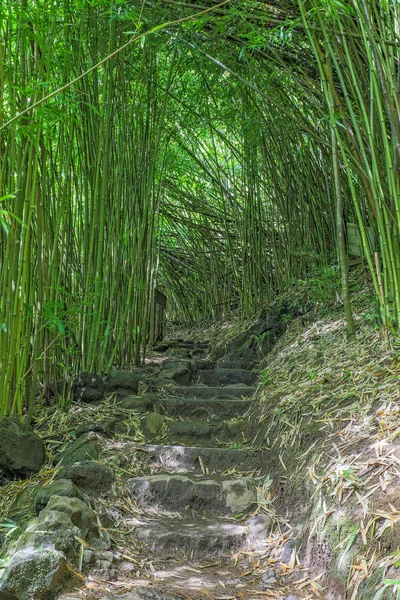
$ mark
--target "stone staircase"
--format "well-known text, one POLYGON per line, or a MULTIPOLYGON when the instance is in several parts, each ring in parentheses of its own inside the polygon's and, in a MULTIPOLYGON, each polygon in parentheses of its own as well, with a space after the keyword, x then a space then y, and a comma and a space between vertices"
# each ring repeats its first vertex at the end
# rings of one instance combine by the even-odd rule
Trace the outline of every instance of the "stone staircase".
POLYGON ((120 403, 128 410, 143 410, 142 425, 150 416, 165 424, 152 438, 148 433, 146 443, 138 443, 126 437, 109 439, 105 446, 107 458, 119 472, 111 490, 98 499, 97 509, 106 533, 112 537, 114 544, 103 552, 85 550, 83 554, 94 567, 85 581, 86 587, 75 596, 66 590, 59 600, 228 600, 263 600, 268 597, 283 600, 320 600, 324 598, 298 559, 294 531, 289 524, 275 514, 269 492, 273 490, 268 474, 268 450, 254 450, 246 444, 246 414, 251 405, 256 383, 251 361, 235 363, 232 354, 215 363, 208 359, 209 344, 181 340, 171 348, 165 348, 171 355, 146 378, 147 393, 143 396, 128 397, 120 403))
MULTIPOLYGON (((255 452, 243 446, 244 416, 251 404, 257 377, 252 370, 211 363, 206 358, 209 348, 205 343, 200 347, 190 342, 183 342, 175 350, 175 357, 166 361, 153 390, 161 393, 154 409, 168 417, 169 423, 162 443, 136 445, 137 450, 146 458, 145 475, 130 478, 126 485, 126 493, 139 509, 140 518, 132 535, 154 556, 166 560, 172 559, 183 565, 189 560, 203 561, 228 560, 239 551, 250 552, 256 545, 259 549, 271 526, 271 518, 265 514, 257 514, 259 487, 265 477, 266 458, 264 452, 255 452), (184 385, 167 385, 165 373, 170 377, 172 366, 184 385), (184 370, 190 367, 190 379, 184 370)), ((162 586, 165 595, 160 595, 160 588, 154 589, 152 597, 139 588, 129 598, 170 598, 162 586)), ((179 594, 171 598, 198 598, 193 596, 179 594)))

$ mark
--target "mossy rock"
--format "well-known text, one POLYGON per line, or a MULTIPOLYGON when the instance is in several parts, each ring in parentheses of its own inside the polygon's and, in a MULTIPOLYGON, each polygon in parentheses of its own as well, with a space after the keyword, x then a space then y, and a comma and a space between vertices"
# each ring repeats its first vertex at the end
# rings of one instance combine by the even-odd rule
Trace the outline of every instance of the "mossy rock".
POLYGON ((138 375, 129 371, 118 371, 114 370, 109 373, 106 379, 106 388, 107 392, 116 392, 120 396, 128 396, 137 393, 139 388, 139 380, 138 375))
POLYGON ((24 477, 40 470, 45 460, 45 446, 43 440, 35 433, 31 431, 25 431, 23 425, 17 418, 5 417, 0 418, 0 467, 6 474, 15 477, 24 477))
POLYGON ((70 479, 78 486, 89 491, 104 491, 110 488, 115 476, 111 468, 103 464, 96 461, 85 461, 62 468, 58 475, 58 478, 63 479, 70 479))
POLYGON ((26 600, 52 598, 56 596, 61 590, 65 581, 70 573, 67 567, 67 562, 65 556, 60 552, 54 549, 48 548, 41 548, 30 552, 23 550, 18 551, 10 560, 3 574, 0 579, 0 598, 8 600, 14 599, 26 600))
POLYGON ((164 427, 164 419, 158 412, 152 412, 145 416, 145 417, 142 421, 142 428, 144 433, 150 436, 155 436, 161 434, 164 427))
POLYGON ((69 479, 59 479, 54 481, 47 486, 43 486, 37 490, 34 499, 34 510, 38 513, 46 507, 49 501, 52 496, 58 496, 72 498, 77 498, 88 504, 90 503, 90 499, 69 479))
POLYGON ((95 513, 88 505, 78 498, 74 498, 62 496, 53 495, 50 499, 47 505, 47 510, 60 512, 68 515, 73 525, 79 528, 81 532, 81 537, 85 539, 90 530, 92 532, 97 532, 98 529, 96 517, 95 513))
POLYGON ((67 446, 67 448, 55 458, 55 462, 67 466, 71 465, 77 462, 81 462, 91 460, 97 460, 100 455, 100 449, 97 436, 89 433, 89 434, 79 438, 67 446))

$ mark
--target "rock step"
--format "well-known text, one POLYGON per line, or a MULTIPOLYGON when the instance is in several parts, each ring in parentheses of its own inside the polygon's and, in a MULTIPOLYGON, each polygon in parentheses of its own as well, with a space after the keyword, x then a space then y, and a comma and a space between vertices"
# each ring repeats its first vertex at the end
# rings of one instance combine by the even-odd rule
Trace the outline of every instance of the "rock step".
POLYGON ((178 473, 191 472, 203 473, 203 468, 210 472, 217 471, 221 473, 227 470, 235 467, 239 471, 259 470, 264 473, 268 471, 267 453, 261 451, 257 452, 245 449, 236 449, 171 445, 142 445, 137 447, 142 452, 146 453, 146 461, 153 467, 167 469, 178 473))
POLYGON ((246 548, 249 544, 249 537, 247 528, 234 523, 216 522, 210 521, 186 522, 181 519, 169 519, 150 523, 147 526, 135 529, 135 537, 149 547, 154 553, 161 554, 166 558, 168 551, 175 556, 177 551, 182 551, 196 558, 205 557, 214 557, 218 555, 246 548))
POLYGON ((239 513, 243 513, 258 502, 255 481, 249 478, 225 479, 216 477, 210 478, 194 475, 160 474, 133 478, 127 482, 127 492, 134 497, 138 506, 144 509, 149 508, 183 513, 188 510, 209 515, 210 513, 228 516, 233 516, 239 513))
POLYGON ((258 379, 258 375, 253 371, 245 369, 238 369, 220 368, 216 370, 206 369, 199 372, 198 377, 198 382, 211 386, 227 386, 237 384, 243 384, 249 386, 254 385, 258 379))
POLYGON ((171 423, 166 430, 167 437, 172 444, 181 443, 201 443, 206 446, 210 443, 214 443, 221 441, 240 442, 243 438, 243 434, 246 428, 246 422, 242 419, 230 419, 232 420, 219 422, 197 421, 192 420, 188 421, 176 421, 171 423))
POLYGON ((233 398, 248 397, 254 394, 255 388, 247 385, 237 386, 216 387, 191 385, 193 386, 169 386, 166 388, 171 395, 175 397, 211 399, 209 398, 233 398))
POLYGON ((228 419, 239 415, 241 416, 250 408, 251 400, 246 399, 228 398, 230 399, 210 398, 197 399, 191 398, 177 398, 169 397, 158 400, 156 404, 158 409, 163 411, 170 416, 190 417, 194 417, 206 419, 228 419))

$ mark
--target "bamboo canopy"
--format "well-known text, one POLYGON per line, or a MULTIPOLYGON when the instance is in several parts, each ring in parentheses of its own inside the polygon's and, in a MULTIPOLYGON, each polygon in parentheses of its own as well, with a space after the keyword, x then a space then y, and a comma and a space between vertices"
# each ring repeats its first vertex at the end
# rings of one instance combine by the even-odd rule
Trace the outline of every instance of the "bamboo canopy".
POLYGON ((3 1, 0 10, 0 413, 32 416, 38 387, 85 370, 102 373, 114 366, 140 364, 146 353, 156 286, 167 295, 169 317, 190 323, 251 314, 296 281, 336 262, 340 264, 344 305, 350 339, 354 338, 347 278, 346 222, 355 224, 363 258, 374 287, 383 326, 397 336, 400 320, 400 120, 398 91, 400 6, 391 0, 294 0, 276 2, 145 0, 136 6, 124 1, 46 0, 3 1))

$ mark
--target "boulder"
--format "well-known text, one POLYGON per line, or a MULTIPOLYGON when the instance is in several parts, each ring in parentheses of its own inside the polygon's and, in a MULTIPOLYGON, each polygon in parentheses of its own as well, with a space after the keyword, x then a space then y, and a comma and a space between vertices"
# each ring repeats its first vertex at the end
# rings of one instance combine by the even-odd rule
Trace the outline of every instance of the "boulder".
POLYGON ((191 358, 186 359, 184 358, 169 358, 162 363, 162 370, 173 370, 183 368, 185 368, 193 372, 197 371, 197 365, 195 360, 191 358))
POLYGON ((73 525, 79 528, 81 532, 81 536, 84 540, 89 532, 90 531, 97 533, 98 529, 97 521, 95 512, 85 503, 81 500, 77 498, 73 498, 55 495, 50 498, 46 510, 60 512, 68 515, 73 525))
POLYGON ((67 466, 71 465, 77 462, 81 462, 85 461, 98 459, 100 454, 99 441, 98 437, 92 434, 88 434, 80 437, 76 440, 68 445, 66 449, 55 457, 56 464, 61 464, 67 466))
POLYGON ((67 555, 73 555, 76 544, 76 537, 82 537, 80 529, 72 524, 70 517, 66 513, 46 508, 40 512, 38 517, 33 518, 28 524, 25 532, 23 532, 16 542, 16 550, 24 550, 33 549, 44 546, 53 548, 67 555))
POLYGON ((12 557, 0 578, 0 600, 49 600, 55 598, 62 588, 64 582, 70 573, 67 567, 67 562, 64 554, 50 547, 41 547, 36 549, 31 548, 18 550, 12 557))
POLYGON ((190 384, 191 378, 191 372, 188 368, 184 367, 178 367, 175 369, 162 370, 160 373, 160 377, 156 380, 162 382, 162 384, 167 383, 174 382, 178 385, 186 386, 190 384))
POLYGON ((79 463, 75 463, 69 466, 63 467, 57 476, 61 479, 71 479, 76 485, 81 487, 86 490, 93 491, 103 491, 110 488, 114 478, 112 468, 95 461, 84 461, 79 463))
POLYGON ((137 393, 139 388, 139 381, 138 376, 134 373, 127 371, 111 371, 108 375, 106 379, 106 388, 107 392, 116 392, 120 396, 129 396, 137 393))
POLYGON ((0 419, 0 469, 4 471, 7 475, 22 477, 38 472, 41 468, 45 459, 45 448, 44 443, 38 435, 30 431, 24 431, 23 425, 18 419, 9 417, 0 419))
POLYGON ((164 425, 164 419, 159 413, 155 412, 150 412, 142 421, 142 428, 144 433, 148 435, 153 436, 157 435, 161 433, 164 425))
POLYGON ((83 493, 79 489, 70 479, 58 479, 46 486, 39 488, 34 497, 34 507, 36 512, 38 513, 46 507, 51 497, 53 496, 73 498, 77 498, 89 505, 90 499, 83 493))
POLYGON ((248 527, 249 533, 253 540, 257 540, 261 541, 267 537, 268 533, 271 528, 273 524, 272 518, 266 514, 259 514, 247 520, 245 524, 248 527))
POLYGON ((74 385, 74 394, 76 399, 88 402, 94 402, 102 399, 104 395, 105 387, 104 381, 100 376, 86 372, 82 372, 78 377, 74 385))
POLYGON ((163 364, 158 379, 167 381, 170 380, 174 381, 177 385, 189 385, 193 374, 197 371, 197 366, 195 361, 191 359, 173 359, 167 359, 163 364))

